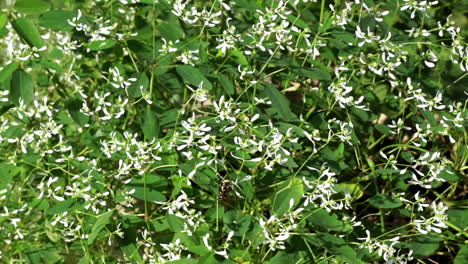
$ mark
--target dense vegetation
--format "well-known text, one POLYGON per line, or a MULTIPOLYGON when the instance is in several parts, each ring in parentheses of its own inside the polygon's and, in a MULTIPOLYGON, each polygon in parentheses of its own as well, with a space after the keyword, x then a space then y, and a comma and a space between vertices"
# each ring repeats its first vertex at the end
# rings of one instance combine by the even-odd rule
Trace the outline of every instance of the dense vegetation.
POLYGON ((230 0, 8 0, 0 2, 0 263, 8 263, 356 263, 468 263, 467 136, 468 59, 466 1, 376 0, 230 0))

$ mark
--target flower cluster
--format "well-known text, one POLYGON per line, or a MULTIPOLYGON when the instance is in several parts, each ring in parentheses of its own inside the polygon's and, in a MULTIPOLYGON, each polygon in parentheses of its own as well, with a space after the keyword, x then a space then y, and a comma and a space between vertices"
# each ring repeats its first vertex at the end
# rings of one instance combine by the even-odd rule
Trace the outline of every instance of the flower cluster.
POLYGON ((336 1, 300 0, 244 1, 155 0, 43 1, 19 0, 0 3, 0 160, 0 262, 143 263, 365 263, 456 262, 466 254, 466 245, 460 242, 466 231, 464 203, 466 196, 468 94, 465 90, 468 67, 468 46, 457 1, 386 0, 382 1, 352 0, 336 1))

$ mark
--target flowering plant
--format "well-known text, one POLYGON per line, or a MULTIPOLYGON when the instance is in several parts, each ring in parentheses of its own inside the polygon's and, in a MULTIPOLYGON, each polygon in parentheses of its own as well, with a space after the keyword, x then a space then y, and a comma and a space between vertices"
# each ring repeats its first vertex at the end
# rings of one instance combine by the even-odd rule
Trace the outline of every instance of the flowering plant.
POLYGON ((457 0, 437 1, 403 0, 269 0, 76 0, 8 0, 0 3, 0 203, 0 263, 393 263, 467 263, 467 128, 468 46, 466 42, 466 2, 457 0))

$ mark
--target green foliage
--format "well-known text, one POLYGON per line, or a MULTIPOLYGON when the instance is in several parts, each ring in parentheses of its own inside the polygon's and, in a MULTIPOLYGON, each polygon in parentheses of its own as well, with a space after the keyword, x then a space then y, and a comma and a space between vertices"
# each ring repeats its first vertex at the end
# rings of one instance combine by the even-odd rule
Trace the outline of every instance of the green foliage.
POLYGON ((244 263, 467 263, 467 188, 468 61, 466 1, 366 0, 355 1, 263 0, 210 1, 192 0, 66 0, 20 0, 0 2, 0 258, 0 263, 244 263))

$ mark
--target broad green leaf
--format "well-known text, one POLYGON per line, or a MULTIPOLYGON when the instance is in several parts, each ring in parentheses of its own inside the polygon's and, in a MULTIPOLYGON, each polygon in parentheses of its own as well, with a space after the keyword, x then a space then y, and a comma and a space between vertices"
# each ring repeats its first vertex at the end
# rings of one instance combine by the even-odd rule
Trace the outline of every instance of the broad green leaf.
POLYGON ((279 251, 277 254, 268 261, 272 264, 276 264, 295 263, 302 263, 304 259, 303 256, 302 258, 299 251, 291 252, 279 251))
POLYGON ((262 244, 265 240, 266 239, 263 230, 264 230, 262 226, 259 223, 259 222, 254 221, 251 228, 246 235, 246 236, 251 242, 253 246, 257 246, 262 244))
POLYGON ((446 181, 454 181, 452 182, 458 181, 464 178, 456 172, 451 171, 446 169, 447 170, 442 171, 439 175, 440 178, 446 181))
POLYGON ((349 246, 339 246, 341 247, 336 247, 331 250, 331 253, 332 251, 334 255, 335 253, 342 262, 343 263, 349 263, 356 264, 363 263, 357 256, 357 254, 355 250, 349 246))
POLYGON ((39 263, 50 264, 61 263, 63 259, 59 252, 61 249, 59 245, 45 244, 46 243, 37 245, 32 245, 29 247, 24 249, 24 255, 27 263, 39 263))
POLYGON ((83 126, 88 123, 89 119, 89 116, 84 114, 80 110, 82 106, 82 102, 80 99, 76 98, 71 98, 66 102, 67 108, 67 110, 69 114, 73 120, 74 121, 81 126, 83 126))
POLYGON ((190 65, 178 65, 176 68, 177 73, 182 77, 182 79, 193 86, 198 87, 202 81, 203 83, 203 87, 209 90, 213 89, 212 88, 212 85, 210 81, 205 77, 201 71, 194 67, 190 65))
POLYGON ((217 206, 209 208, 206 212, 205 215, 205 219, 209 222, 213 222, 217 219, 221 219, 223 217, 225 209, 224 206, 220 205, 222 206, 217 206))
POLYGON ((15 166, 11 164, 5 163, 0 163, 0 187, 2 186, 6 186, 6 185, 11 183, 13 179, 13 177, 19 174, 21 170, 21 167, 15 166))
POLYGON ((249 230, 250 224, 252 220, 251 216, 242 213, 242 211, 238 210, 232 210, 227 212, 226 212, 223 217, 223 221, 226 226, 229 230, 234 231, 234 236, 238 236, 242 237, 249 230))
POLYGON ((137 248, 134 243, 131 243, 121 246, 120 247, 125 256, 134 263, 144 263, 144 262, 137 248))
POLYGON ((128 189, 135 189, 135 192, 131 195, 137 198, 143 200, 145 200, 151 202, 157 201, 158 202, 162 202, 167 201, 165 197, 161 192, 151 189, 147 187, 146 190, 146 195, 145 192, 145 188, 142 186, 138 186, 136 187, 128 187, 128 189))
POLYGON ((375 124, 375 128, 381 133, 385 135, 390 135, 391 133, 391 131, 389 127, 385 125, 381 124, 375 124))
POLYGON ((318 210, 315 212, 307 219, 310 224, 324 228, 328 230, 333 231, 347 232, 353 229, 352 226, 341 221, 336 214, 330 213, 326 211, 327 210, 321 208, 313 209, 314 210, 318 210))
POLYGON ((10 98, 15 104, 19 104, 21 98, 26 106, 34 100, 34 84, 33 80, 30 75, 22 70, 16 70, 12 76, 10 87, 10 98))
POLYGON ((272 207, 273 211, 276 215, 280 216, 284 214, 289 211, 291 204, 293 200, 292 207, 293 209, 300 201, 304 192, 302 180, 299 178, 293 178, 288 180, 279 186, 277 190, 274 194, 272 200, 272 207))
POLYGON ((439 249, 439 248, 441 244, 440 242, 444 239, 434 235, 425 235, 423 236, 419 236, 412 242, 408 243, 409 248, 413 250, 413 255, 416 257, 425 257, 430 256, 439 249))
POLYGON ((304 29, 305 29, 309 28, 306 22, 305 22, 301 19, 300 18, 295 16, 291 14, 287 16, 287 20, 292 24, 297 27, 304 29))
POLYGON ((271 100, 272 104, 272 109, 276 110, 275 111, 280 117, 281 118, 286 121, 292 121, 298 118, 295 115, 291 110, 289 106, 289 102, 288 100, 275 86, 271 85, 266 85, 265 87, 267 96, 271 100))
POLYGON ((64 71, 64 68, 63 70, 62 66, 55 62, 45 59, 41 59, 39 62, 39 63, 47 68, 57 72, 60 73, 64 71))
POLYGON ((389 88, 389 85, 384 84, 380 84, 373 87, 372 91, 375 96, 382 102, 384 102, 387 96, 389 88))
POLYGON ((331 76, 330 73, 320 68, 315 68, 311 69, 300 69, 299 72, 302 75, 312 80, 330 81, 331 80, 331 76))
POLYGON ((47 210, 47 214, 60 214, 66 212, 68 212, 72 210, 72 208, 74 208, 77 201, 75 198, 71 198, 73 199, 68 199, 60 202, 47 210))
POLYGON ((99 216, 92 229, 87 241, 88 245, 92 244, 99 234, 102 229, 108 224, 111 222, 111 218, 114 211, 115 210, 111 210, 99 216))
POLYGON ((369 204, 376 208, 387 209, 397 208, 401 206, 402 206, 402 202, 398 200, 387 196, 382 194, 377 194, 369 199, 369 204))
POLYGON ((170 229, 174 232, 181 232, 183 229, 184 231, 184 223, 185 223, 184 219, 181 218, 177 216, 170 214, 166 214, 166 219, 170 229))
POLYGON ((39 17, 39 25, 46 28, 53 30, 65 31, 69 31, 73 29, 73 25, 72 27, 68 22, 68 20, 73 18, 76 17, 77 13, 76 11, 68 10, 52 10, 46 12, 39 17))
MULTIPOLYGON (((288 155, 282 150, 277 151, 283 156, 281 157, 285 157, 286 161, 280 165, 283 166, 290 168, 296 168, 300 166, 293 160, 295 159, 288 155)), ((256 166, 255 164, 254 166, 256 166)))
MULTIPOLYGON (((164 188, 168 185, 168 178, 163 176, 155 174, 149 173, 146 176, 146 184, 152 188, 157 188, 155 189, 164 188)), ((128 186, 137 186, 145 183, 145 179, 144 177, 139 178, 135 177, 134 176, 128 186)))
POLYGON ((117 43, 115 40, 111 39, 106 39, 104 40, 98 40, 90 42, 87 46, 90 50, 95 51, 103 50, 111 48, 117 43))
POLYGON ((359 199, 363 194, 363 190, 361 185, 357 183, 344 183, 346 182, 334 185, 334 190, 338 192, 345 193, 349 193, 353 199, 359 199))
POLYGON ((183 30, 179 27, 181 26, 171 23, 164 23, 162 24, 161 24, 157 27, 160 33, 160 35, 168 41, 175 41, 183 38, 184 34, 183 30))
POLYGON ((247 66, 249 65, 249 63, 246 56, 245 57, 244 53, 236 49, 230 49, 229 52, 229 54, 235 58, 235 62, 240 65, 247 66))
POLYGON ((351 43, 354 44, 356 43, 356 39, 355 34, 350 33, 345 31, 334 31, 330 33, 337 39, 342 41, 347 44, 351 43))
POLYGON ((218 80, 219 80, 221 85, 224 89, 225 90, 227 95, 233 95, 235 91, 232 82, 226 75, 222 74, 218 74, 218 80))
POLYGON ((340 260, 338 263, 349 263, 358 264, 363 263, 358 257, 354 249, 347 245, 345 241, 341 238, 335 235, 327 233, 319 233, 317 237, 319 241, 313 243, 321 247, 324 247, 340 260))
POLYGON ((42 13, 46 11, 50 8, 50 4, 48 1, 40 0, 16 0, 14 8, 15 8, 15 10, 21 13, 30 14, 37 14, 42 13))
POLYGON ((137 81, 133 82, 132 83, 128 88, 128 92, 131 97, 136 98, 141 97, 142 95, 142 91, 144 92, 148 90, 149 84, 149 80, 145 73, 139 73, 136 78, 137 78, 137 81))
POLYGON ((2 29, 6 24, 8 20, 8 18, 6 14, 2 13, 0 13, 0 29, 2 29))
POLYGON ((178 115, 179 111, 176 109, 170 109, 172 110, 165 111, 160 117, 160 126, 163 128, 172 127, 175 125, 178 115))
POLYGON ((88 256, 84 256, 79 260, 78 264, 88 264, 92 263, 90 258, 88 256))
POLYGON ((0 83, 1 83, 10 79, 14 71, 18 69, 19 63, 15 62, 12 62, 5 66, 4 66, 0 72, 0 83))
MULTIPOLYGON (((157 66, 153 68, 153 72, 154 76, 160 76, 168 72, 174 66, 172 66, 174 58, 175 57, 173 53, 169 53, 171 54, 166 54, 166 55, 159 58, 157 62, 157 66)), ((141 50, 143 51, 136 51, 134 52, 141 55, 139 56, 144 56, 144 49, 141 50)))
POLYGON ((149 140, 156 139, 157 139, 159 135, 159 131, 160 125, 159 127, 159 122, 156 116, 149 106, 147 106, 145 112, 143 121, 142 126, 142 128, 145 138, 149 140))
POLYGON ((44 199, 34 199, 29 203, 29 207, 34 209, 35 210, 45 211, 46 210, 50 207, 50 205, 48 201, 44 199))
POLYGON ((454 264, 468 264, 468 245, 463 245, 458 252, 454 261, 454 264))
POLYGON ((18 18, 14 20, 13 19, 12 25, 15 30, 18 34, 29 46, 38 48, 42 48, 44 45, 40 34, 33 22, 27 18, 18 18))
POLYGON ((468 210, 461 208, 452 208, 447 211, 449 222, 457 226, 462 229, 466 229, 468 226, 468 210))

